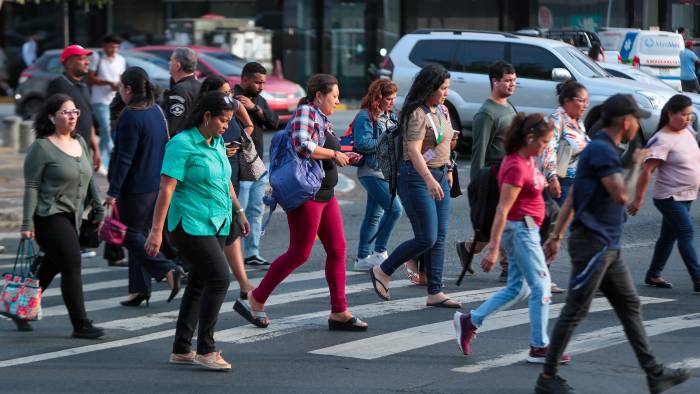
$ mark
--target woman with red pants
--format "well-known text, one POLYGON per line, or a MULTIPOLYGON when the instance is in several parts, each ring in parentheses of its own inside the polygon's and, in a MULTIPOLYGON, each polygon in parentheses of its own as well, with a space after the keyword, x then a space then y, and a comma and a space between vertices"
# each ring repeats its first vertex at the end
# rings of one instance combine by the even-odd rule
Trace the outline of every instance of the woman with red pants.
POLYGON ((287 212, 290 237, 289 249, 274 261, 257 288, 248 293, 249 306, 243 301, 237 300, 233 308, 251 323, 262 328, 267 327, 270 321, 264 311, 265 302, 277 286, 290 274, 308 260, 317 235, 320 239, 327 254, 325 273, 330 292, 331 310, 328 321, 330 330, 363 331, 367 329, 367 324, 351 314, 347 309, 345 293, 346 273, 346 244, 341 213, 334 191, 338 178, 337 166, 346 166, 349 161, 348 156, 340 152, 339 140, 332 131, 332 126, 327 117, 333 113, 339 101, 338 79, 329 74, 316 74, 307 81, 307 97, 301 99, 297 108, 287 126, 287 132, 291 133, 292 144, 295 151, 300 157, 321 160, 325 174, 320 189, 312 199, 307 201, 300 207, 287 212))

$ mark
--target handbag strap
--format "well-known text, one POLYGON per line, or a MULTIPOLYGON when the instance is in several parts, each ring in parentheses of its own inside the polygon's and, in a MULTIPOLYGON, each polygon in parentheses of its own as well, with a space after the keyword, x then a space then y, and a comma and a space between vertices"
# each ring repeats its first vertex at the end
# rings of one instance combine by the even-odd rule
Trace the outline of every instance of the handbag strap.
POLYGON ((112 206, 112 217, 117 220, 120 220, 119 210, 118 209, 118 205, 116 201, 113 201, 112 206))
POLYGON ((34 251, 33 241, 30 239, 21 239, 18 247, 17 252, 13 266, 13 272, 26 276, 30 273, 30 269, 32 261, 35 256, 34 251))

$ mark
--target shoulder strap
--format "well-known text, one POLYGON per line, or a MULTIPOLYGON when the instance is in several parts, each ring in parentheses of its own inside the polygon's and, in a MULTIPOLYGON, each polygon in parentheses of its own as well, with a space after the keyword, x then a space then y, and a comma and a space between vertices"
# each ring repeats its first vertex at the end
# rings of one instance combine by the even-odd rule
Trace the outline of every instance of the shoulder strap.
POLYGON ((436 133, 437 135, 438 130, 433 119, 432 118, 430 109, 426 106, 422 106, 423 109, 426 117, 430 123, 432 128, 433 128, 434 133, 436 133))
POLYGON ((169 141, 171 139, 171 137, 167 120, 165 115, 162 109, 158 104, 154 103, 154 106, 156 106, 161 114, 163 118, 165 125, 166 133, 169 141))

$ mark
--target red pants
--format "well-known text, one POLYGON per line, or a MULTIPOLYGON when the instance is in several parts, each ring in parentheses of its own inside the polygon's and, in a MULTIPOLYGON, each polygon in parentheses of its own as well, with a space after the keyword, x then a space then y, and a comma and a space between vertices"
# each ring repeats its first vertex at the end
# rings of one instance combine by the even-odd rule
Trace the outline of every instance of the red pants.
POLYGON ((273 262, 260 284, 253 292, 254 299, 264 304, 272 292, 288 275, 308 260, 317 234, 323 245, 327 255, 325 269, 325 274, 329 289, 331 300, 331 309, 333 313, 339 313, 347 310, 345 291, 346 277, 345 261, 346 257, 346 244, 342 217, 337 199, 333 197, 329 202, 308 201, 298 208, 287 213, 290 237, 290 242, 288 250, 273 262))

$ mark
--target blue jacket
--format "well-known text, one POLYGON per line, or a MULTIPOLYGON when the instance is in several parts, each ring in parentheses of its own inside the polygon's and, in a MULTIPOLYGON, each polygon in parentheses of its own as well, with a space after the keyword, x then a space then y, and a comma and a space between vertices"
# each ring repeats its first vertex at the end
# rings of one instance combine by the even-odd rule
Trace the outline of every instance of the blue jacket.
MULTIPOLYGON (((381 134, 385 130, 386 126, 383 122, 372 122, 369 113, 367 109, 362 109, 356 116, 353 122, 352 128, 355 150, 359 153, 363 155, 362 163, 375 170, 380 169, 376 158, 376 148, 378 143, 378 139, 381 134)), ((390 113, 389 117, 393 122, 398 122, 398 118, 394 113, 390 113)))
POLYGON ((165 117, 157 105, 153 105, 145 110, 126 109, 119 118, 116 127, 113 157, 110 163, 110 182, 108 195, 117 197, 121 194, 133 194, 153 192, 158 191, 160 179, 160 175, 165 149, 168 139, 165 117))

